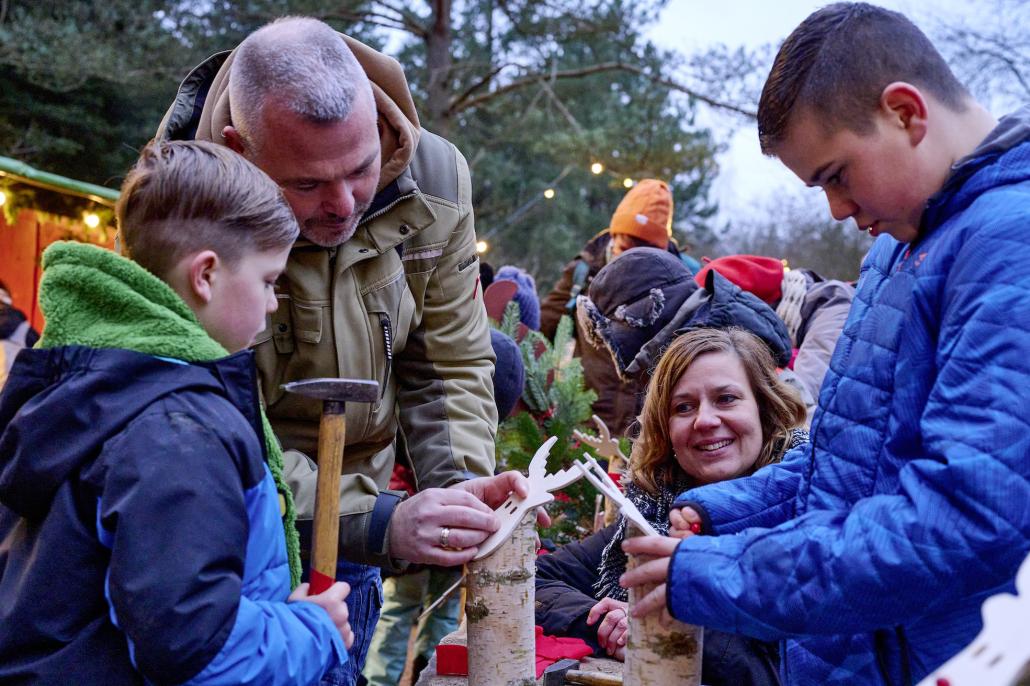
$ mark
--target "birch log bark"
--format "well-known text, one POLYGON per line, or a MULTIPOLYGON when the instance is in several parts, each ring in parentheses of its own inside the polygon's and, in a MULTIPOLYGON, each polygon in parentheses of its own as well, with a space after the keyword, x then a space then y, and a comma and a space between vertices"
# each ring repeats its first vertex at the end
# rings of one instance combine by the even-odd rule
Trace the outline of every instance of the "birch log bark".
MULTIPOLYGON (((636 602, 657 586, 650 585, 629 589, 629 632, 625 654, 624 686, 678 685, 695 686, 700 685, 702 648, 702 628, 686 624, 667 616, 667 612, 653 613, 642 619, 632 618, 632 611, 636 602)), ((627 569, 633 569, 652 558, 630 555, 627 569)), ((631 523, 627 524, 627 536, 638 536, 642 533, 631 523)))
POLYGON ((465 611, 468 629, 468 683, 478 686, 532 686, 536 685, 534 612, 535 584, 535 511, 531 510, 525 516, 509 539, 490 555, 469 564, 465 611))

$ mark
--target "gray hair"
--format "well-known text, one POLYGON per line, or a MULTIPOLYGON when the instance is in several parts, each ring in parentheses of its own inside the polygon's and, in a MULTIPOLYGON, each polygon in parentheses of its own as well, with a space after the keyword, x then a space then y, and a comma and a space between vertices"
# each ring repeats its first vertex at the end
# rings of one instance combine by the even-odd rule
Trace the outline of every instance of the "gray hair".
POLYGON ((323 22, 307 17, 283 17, 265 26, 248 36, 237 49, 231 68, 229 89, 231 114, 234 126, 245 140, 254 145, 262 109, 270 98, 282 102, 294 113, 306 120, 316 123, 326 123, 344 120, 349 116, 362 88, 371 96, 371 87, 367 76, 340 34, 323 22))

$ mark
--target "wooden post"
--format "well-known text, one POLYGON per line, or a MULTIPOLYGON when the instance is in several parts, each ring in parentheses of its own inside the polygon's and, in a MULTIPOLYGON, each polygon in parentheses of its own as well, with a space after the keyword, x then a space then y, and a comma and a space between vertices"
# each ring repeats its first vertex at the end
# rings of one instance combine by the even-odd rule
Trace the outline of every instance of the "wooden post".
MULTIPOLYGON (((642 619, 629 618, 629 631, 625 653, 624 686, 646 686, 654 684, 681 684, 685 686, 699 686, 701 676, 702 628, 690 625, 671 619, 668 626, 663 626, 661 613, 653 613, 642 619)), ((636 602, 656 587, 649 585, 629 589, 629 609, 631 614, 636 602)), ((630 555, 627 568, 633 569, 652 558, 630 555)), ((627 536, 638 536, 642 533, 631 523, 627 523, 627 536)))
MULTIPOLYGON (((610 525, 617 520, 619 513, 619 505, 609 498, 605 498, 605 505, 604 526, 610 525)), ((620 455, 616 454, 609 457, 609 462, 607 470, 609 474, 617 474, 622 475, 626 467, 625 462, 620 455)))
POLYGON ((536 685, 534 611, 535 587, 535 510, 530 510, 524 517, 508 541, 487 557, 469 563, 465 612, 468 629, 468 683, 478 686, 532 686, 536 685))

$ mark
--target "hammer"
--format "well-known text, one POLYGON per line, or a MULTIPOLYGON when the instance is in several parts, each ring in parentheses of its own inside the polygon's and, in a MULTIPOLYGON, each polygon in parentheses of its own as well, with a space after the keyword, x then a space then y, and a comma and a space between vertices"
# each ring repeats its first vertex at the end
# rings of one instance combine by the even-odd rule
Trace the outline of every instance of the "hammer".
POLYGON ((623 677, 600 672, 579 671, 580 662, 576 660, 565 658, 545 668, 543 675, 543 686, 564 686, 564 684, 579 684, 587 686, 623 686, 623 677))
POLYGON ((377 400, 379 388, 377 381, 353 379, 317 378, 292 382, 282 385, 283 390, 319 400, 323 403, 319 429, 318 468, 314 514, 310 580, 310 594, 315 595, 326 591, 335 581, 339 540, 339 494, 346 429, 346 401, 373 402, 377 400))

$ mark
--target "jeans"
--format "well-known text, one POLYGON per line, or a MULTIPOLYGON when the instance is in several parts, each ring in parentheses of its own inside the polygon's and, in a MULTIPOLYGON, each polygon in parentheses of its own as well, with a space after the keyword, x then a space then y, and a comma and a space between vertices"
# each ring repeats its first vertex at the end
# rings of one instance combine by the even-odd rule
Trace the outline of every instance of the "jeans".
MULTIPOLYGON (((414 621, 424 606, 434 601, 460 577, 460 569, 429 568, 415 573, 392 577, 384 581, 384 603, 379 623, 376 628, 363 674, 370 686, 392 686, 398 683, 407 661, 407 647, 414 621)), ((419 624, 414 648, 416 656, 423 657, 425 662, 431 657, 436 646, 443 637, 457 629, 461 594, 454 591, 445 603, 436 609, 419 624)))
POLYGON ((349 614, 349 622, 355 637, 354 642, 348 653, 348 662, 329 671, 321 679, 322 686, 354 686, 365 662, 383 602, 383 592, 379 567, 349 563, 341 559, 337 566, 337 580, 346 582, 352 587, 346 600, 349 614))
MULTIPOLYGON (((354 635, 354 642, 349 650, 346 664, 331 669, 324 674, 320 683, 324 686, 355 686, 364 664, 383 602, 383 591, 379 567, 352 563, 340 557, 337 564, 336 580, 350 584, 350 591, 346 601, 348 607, 349 623, 354 635)), ((311 551, 312 522, 298 520, 297 525, 302 551, 311 551)), ((306 555, 302 555, 304 581, 308 581, 309 561, 306 555)))

